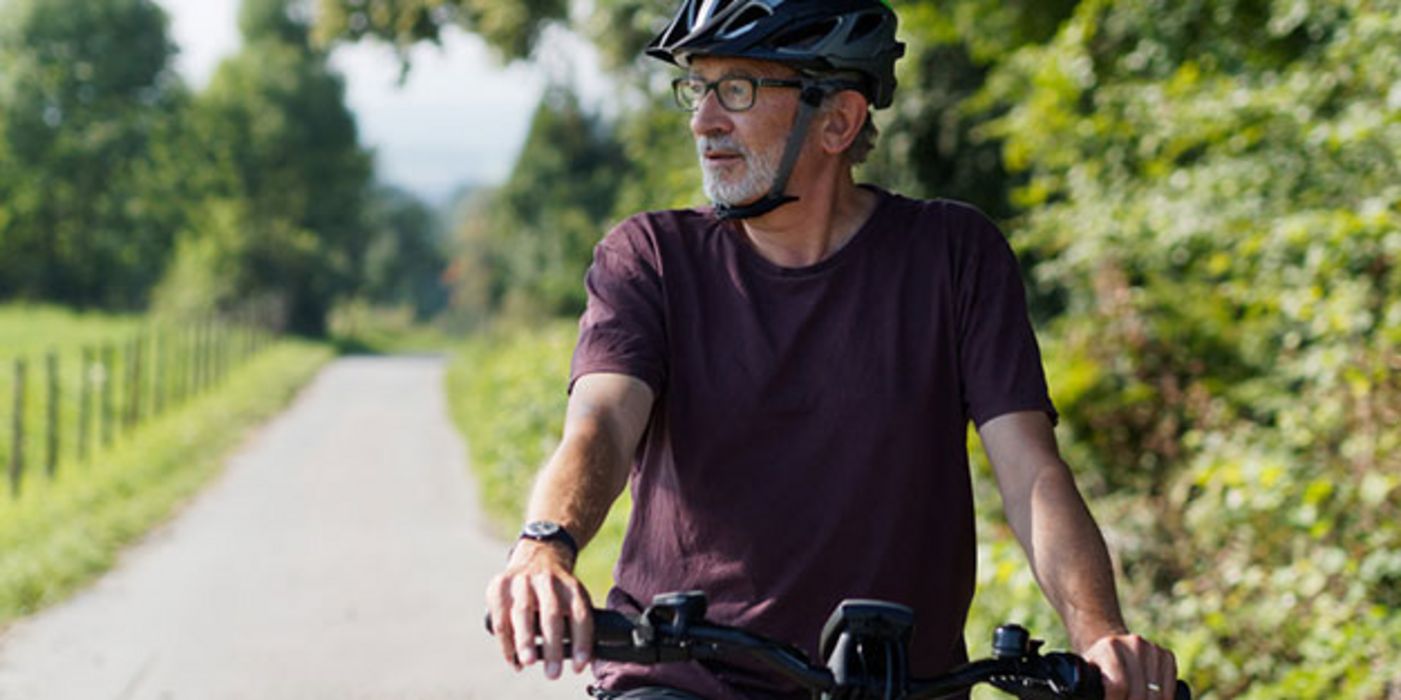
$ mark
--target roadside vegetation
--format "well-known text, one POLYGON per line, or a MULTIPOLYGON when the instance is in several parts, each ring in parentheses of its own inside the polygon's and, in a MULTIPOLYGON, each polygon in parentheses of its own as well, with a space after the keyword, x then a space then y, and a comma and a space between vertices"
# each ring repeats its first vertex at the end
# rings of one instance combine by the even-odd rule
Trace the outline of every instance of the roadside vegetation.
MULTIPOLYGON (((221 464, 257 425, 276 414, 333 354, 324 344, 282 339, 231 371, 227 379, 174 409, 121 434, 109 448, 98 450, 85 461, 66 457, 52 477, 36 469, 26 475, 20 495, 0 494, 0 625, 62 599, 113 566, 122 548, 168 518, 219 470, 221 464)), ((47 334, 41 347, 109 339, 111 331, 132 331, 137 319, 68 314, 59 310, 0 308, 0 337, 23 335, 25 329, 43 326, 47 334)))

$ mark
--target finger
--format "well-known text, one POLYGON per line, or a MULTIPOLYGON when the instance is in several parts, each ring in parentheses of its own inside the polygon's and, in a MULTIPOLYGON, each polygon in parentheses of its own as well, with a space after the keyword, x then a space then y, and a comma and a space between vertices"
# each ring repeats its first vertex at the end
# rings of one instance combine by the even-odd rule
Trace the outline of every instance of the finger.
POLYGON ((537 602, 528 578, 524 576, 517 576, 511 583, 513 602, 510 615, 513 628, 516 654, 522 666, 528 666, 536 662, 537 602))
POLYGON ((1145 675, 1142 640, 1135 635, 1130 637, 1127 641, 1116 645, 1116 652, 1122 671, 1122 677, 1125 687, 1125 693, 1124 697, 1128 700, 1150 700, 1147 684, 1150 678, 1145 675))
POLYGON ((1163 649, 1159 655, 1158 682, 1162 689, 1161 698, 1171 698, 1175 697, 1176 682, 1178 675, 1176 660, 1171 651, 1163 649))
POLYGON ((1104 689, 1104 700, 1130 700, 1129 680, 1125 666, 1122 650, 1122 645, 1118 639, 1107 641, 1095 656, 1095 661, 1100 670, 1104 689))
POLYGON ((531 580, 532 587, 537 597, 545 672, 546 677, 552 680, 557 679, 561 673, 566 622, 564 603, 562 603, 560 587, 553 575, 546 573, 534 575, 531 580))
POLYGON ((515 651, 513 629, 508 612, 511 605, 511 598, 504 577, 499 576, 492 580, 487 589, 486 602, 491 619, 496 640, 506 662, 518 671, 522 668, 515 651))
POLYGON ((592 655, 594 635, 592 605, 586 590, 576 582, 573 586, 573 594, 570 606, 570 615, 573 649, 574 673, 581 673, 588 665, 592 655))

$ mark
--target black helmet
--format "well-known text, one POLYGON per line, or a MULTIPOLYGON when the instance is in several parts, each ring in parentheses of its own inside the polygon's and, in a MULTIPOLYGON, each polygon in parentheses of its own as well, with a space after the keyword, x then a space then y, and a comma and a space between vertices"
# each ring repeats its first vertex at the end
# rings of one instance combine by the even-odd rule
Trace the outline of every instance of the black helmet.
POLYGON ((890 106, 896 84, 893 65, 905 52, 904 44, 895 40, 897 17, 882 0, 686 0, 669 26, 647 46, 647 55, 682 66, 694 55, 742 57, 779 62, 814 72, 854 72, 864 76, 862 91, 876 109, 890 106))

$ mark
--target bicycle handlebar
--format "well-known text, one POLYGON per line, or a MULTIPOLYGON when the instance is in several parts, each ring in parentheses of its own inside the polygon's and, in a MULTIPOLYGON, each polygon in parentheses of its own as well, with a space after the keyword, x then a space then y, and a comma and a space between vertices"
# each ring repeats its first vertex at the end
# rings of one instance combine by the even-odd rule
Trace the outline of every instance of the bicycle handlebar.
MULTIPOLYGON (((999 627, 994 657, 970 662, 938 676, 922 679, 909 677, 900 663, 885 667, 889 671, 869 676, 855 676, 811 663, 803 650, 735 628, 714 624, 704 619, 704 599, 688 604, 675 594, 659 595, 653 606, 637 618, 607 609, 594 609, 594 658, 646 665, 741 656, 759 663, 788 680, 824 698, 859 700, 866 698, 895 698, 899 700, 931 700, 970 689, 983 682, 1024 700, 1100 700, 1104 694, 1098 669, 1077 655, 1066 653, 1039 654, 1040 641, 1031 640, 1022 627, 1010 626, 999 627), (696 605, 690 610, 679 610, 678 605, 696 605), (1004 642, 1004 635, 1011 635, 1012 642, 1004 642)), ((1179 679, 1174 692, 1174 700, 1191 700, 1190 688, 1179 679)), ((845 602, 833 616, 835 622, 846 606, 845 602)), ((486 624, 489 633, 493 628, 488 614, 486 624)))

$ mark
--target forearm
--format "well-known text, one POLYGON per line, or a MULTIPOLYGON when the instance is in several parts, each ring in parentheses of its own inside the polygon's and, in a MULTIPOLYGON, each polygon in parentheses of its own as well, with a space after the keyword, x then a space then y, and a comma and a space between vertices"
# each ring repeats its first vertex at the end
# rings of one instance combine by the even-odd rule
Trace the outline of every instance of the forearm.
POLYGON ((1026 552, 1042 589, 1063 620, 1075 648, 1082 651, 1102 637, 1127 632, 1117 597, 1112 565, 1103 537, 1080 495, 1066 466, 1057 460, 1055 464, 1035 469, 1034 476, 1025 487, 1026 492, 1012 497, 1025 499, 1025 508, 1008 508, 1014 529, 1026 552))
POLYGON ((572 535, 581 548, 591 541, 601 526, 611 506, 626 484, 629 462, 614 431, 595 420, 568 431, 550 460, 539 474, 529 500, 526 515, 527 520, 547 520, 559 523, 572 535))

